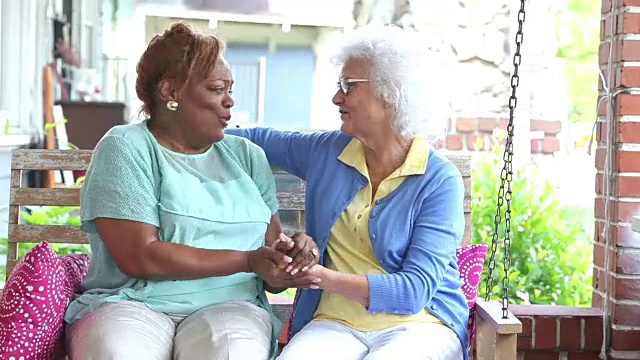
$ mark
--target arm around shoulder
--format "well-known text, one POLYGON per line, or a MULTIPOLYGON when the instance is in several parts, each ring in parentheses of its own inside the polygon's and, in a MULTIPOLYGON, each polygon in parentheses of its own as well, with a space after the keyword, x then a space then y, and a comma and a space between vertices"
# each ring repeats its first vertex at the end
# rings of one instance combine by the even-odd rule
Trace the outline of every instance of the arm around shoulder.
POLYGON ((318 132, 311 132, 307 133, 287 131, 281 131, 270 128, 237 128, 224 130, 226 134, 243 137, 248 139, 263 149, 270 164, 280 168, 305 180, 309 164, 317 147, 321 143, 323 138, 328 133, 318 132))

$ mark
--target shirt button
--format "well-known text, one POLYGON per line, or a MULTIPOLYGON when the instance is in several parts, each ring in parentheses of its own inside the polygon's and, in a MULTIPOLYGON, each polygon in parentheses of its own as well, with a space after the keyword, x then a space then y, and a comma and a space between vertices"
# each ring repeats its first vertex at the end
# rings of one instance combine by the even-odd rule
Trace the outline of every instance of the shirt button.
POLYGON ((367 204, 366 203, 365 208, 367 208, 371 205, 367 204))
POLYGON ((357 218, 357 219, 361 219, 362 217, 362 215, 358 215, 357 218))

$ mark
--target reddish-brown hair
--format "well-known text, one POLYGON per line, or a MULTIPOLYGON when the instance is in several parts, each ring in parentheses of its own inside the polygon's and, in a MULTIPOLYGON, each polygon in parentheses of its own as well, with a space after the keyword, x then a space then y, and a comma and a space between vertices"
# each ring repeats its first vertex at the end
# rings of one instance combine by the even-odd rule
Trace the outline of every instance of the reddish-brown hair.
POLYGON ((136 94, 143 103, 141 113, 152 117, 157 105, 158 98, 157 93, 159 83, 166 78, 176 81, 181 91, 194 76, 206 76, 212 70, 223 51, 224 46, 220 40, 214 36, 196 32, 187 24, 179 22, 174 24, 162 34, 154 36, 137 64, 136 94))

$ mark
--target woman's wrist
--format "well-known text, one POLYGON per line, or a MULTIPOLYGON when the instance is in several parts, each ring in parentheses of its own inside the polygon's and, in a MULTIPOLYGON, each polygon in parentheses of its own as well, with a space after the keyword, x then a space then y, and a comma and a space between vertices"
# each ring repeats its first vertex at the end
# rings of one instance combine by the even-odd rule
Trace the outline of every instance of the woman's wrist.
POLYGON ((256 250, 249 250, 247 251, 242 251, 240 252, 242 260, 242 272, 255 272, 253 268, 252 261, 252 256, 256 255, 256 250))
POLYGON ((317 265, 318 269, 316 274, 321 280, 319 285, 321 289, 331 292, 336 282, 336 278, 339 273, 333 270, 327 268, 321 265, 317 265))

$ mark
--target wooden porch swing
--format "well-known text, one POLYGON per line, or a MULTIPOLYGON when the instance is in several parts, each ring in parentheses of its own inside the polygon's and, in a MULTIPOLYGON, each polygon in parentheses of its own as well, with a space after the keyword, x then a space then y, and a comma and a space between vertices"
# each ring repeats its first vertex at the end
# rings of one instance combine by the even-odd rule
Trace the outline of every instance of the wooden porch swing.
MULTIPOLYGON (((516 49, 513 59, 514 70, 511 79, 511 94, 509 100, 510 110, 500 187, 498 193, 497 208, 494 223, 494 230, 488 262, 488 277, 486 281, 486 297, 476 301, 470 309, 470 334, 475 340, 470 349, 471 358, 480 360, 495 359, 504 360, 517 359, 517 336, 522 330, 522 324, 508 309, 511 230, 512 167, 513 147, 514 113, 517 103, 516 92, 519 82, 520 51, 523 35, 522 30, 525 17, 525 0, 520 0, 520 9, 517 16, 518 28, 515 39, 516 49), (500 228, 503 220, 505 221, 504 246, 504 270, 501 301, 490 300, 493 285, 500 228)), ((82 171, 88 168, 92 154, 92 150, 52 150, 22 149, 13 151, 11 171, 10 207, 7 258, 7 279, 18 260, 18 247, 20 243, 36 243, 44 241, 51 243, 80 244, 88 244, 87 237, 78 227, 58 225, 43 225, 25 224, 20 222, 20 208, 24 206, 80 206, 80 188, 32 188, 22 187, 23 171, 82 171)), ((296 213, 296 220, 288 225, 294 230, 304 229, 304 185, 301 181, 294 189, 277 193, 281 210, 296 213)), ((465 181, 465 196, 466 238, 463 243, 470 244, 471 214, 471 156, 450 154, 446 156, 458 167, 465 181)), ((289 320, 294 304, 282 304, 274 303, 273 307, 279 318, 285 323, 289 320)), ((280 336, 282 346, 287 340, 286 329, 280 336)), ((276 177, 287 176, 279 171, 274 171, 276 177)), ((464 284, 477 289, 478 284, 464 284)), ((482 269, 471 269, 478 272, 482 269)))

